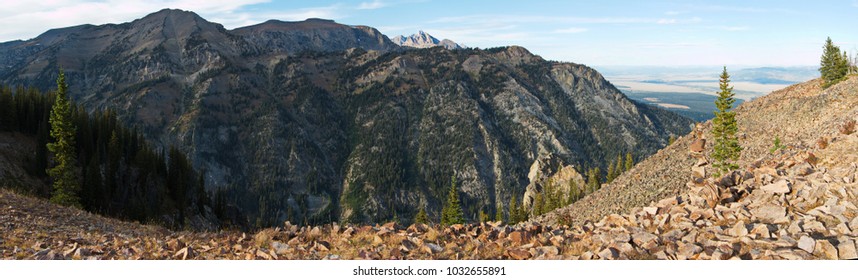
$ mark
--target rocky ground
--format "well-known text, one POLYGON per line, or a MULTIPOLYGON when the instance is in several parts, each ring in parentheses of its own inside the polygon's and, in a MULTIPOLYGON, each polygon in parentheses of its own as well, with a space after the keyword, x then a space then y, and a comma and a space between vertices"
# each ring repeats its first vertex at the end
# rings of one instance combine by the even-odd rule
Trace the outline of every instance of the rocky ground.
POLYGON ((820 90, 818 80, 796 85, 747 103, 739 108, 740 142, 744 148, 739 170, 718 177, 714 176, 707 156, 709 149, 701 139, 708 138, 708 124, 700 125, 701 133, 691 133, 642 163, 599 191, 575 204, 519 225, 488 223, 444 227, 423 225, 330 225, 311 227, 300 227, 289 224, 251 234, 236 232, 173 232, 157 227, 121 222, 0 190, 0 254, 5 259, 851 259, 858 258, 858 134, 845 128, 849 121, 858 119, 858 78, 853 78, 827 90, 820 90), (775 147, 771 141, 776 135, 784 145, 775 147))

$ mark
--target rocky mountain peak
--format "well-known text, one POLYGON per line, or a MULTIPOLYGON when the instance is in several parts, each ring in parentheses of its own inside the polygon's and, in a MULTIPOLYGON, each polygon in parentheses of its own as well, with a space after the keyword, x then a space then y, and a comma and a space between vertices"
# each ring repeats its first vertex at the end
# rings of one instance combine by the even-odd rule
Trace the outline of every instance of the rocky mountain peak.
POLYGON ((440 40, 423 31, 424 30, 419 30, 418 33, 407 36, 400 35, 394 38, 393 41, 396 45, 402 46, 418 48, 428 48, 440 46, 449 49, 460 49, 465 47, 456 43, 451 40, 447 39, 440 40))

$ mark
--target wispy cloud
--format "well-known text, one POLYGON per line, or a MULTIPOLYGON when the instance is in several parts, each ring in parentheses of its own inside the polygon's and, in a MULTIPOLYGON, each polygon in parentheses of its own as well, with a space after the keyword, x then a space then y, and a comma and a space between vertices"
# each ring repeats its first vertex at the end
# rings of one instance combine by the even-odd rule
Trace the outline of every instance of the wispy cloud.
POLYGON ((388 4, 383 2, 379 0, 375 0, 371 2, 363 2, 358 5, 357 9, 362 10, 370 10, 382 8, 388 6, 388 4))
POLYGON ((675 19, 660 19, 655 23, 660 24, 673 24, 677 23, 677 20, 675 19))
POLYGON ((576 27, 572 27, 570 28, 560 29, 554 30, 554 33, 560 33, 569 34, 576 33, 580 33, 588 31, 588 29, 586 28, 576 27))

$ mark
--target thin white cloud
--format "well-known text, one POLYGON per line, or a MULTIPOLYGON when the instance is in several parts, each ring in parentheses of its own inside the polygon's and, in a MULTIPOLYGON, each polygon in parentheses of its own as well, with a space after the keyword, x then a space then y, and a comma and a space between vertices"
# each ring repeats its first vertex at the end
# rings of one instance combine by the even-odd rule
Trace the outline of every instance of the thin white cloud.
POLYGON ((382 8, 388 6, 388 4, 383 2, 379 0, 375 0, 371 2, 363 2, 358 5, 357 9, 362 10, 370 10, 382 8))
POLYGON ((576 33, 580 33, 588 31, 588 29, 587 28, 575 27, 570 27, 572 28, 558 29, 553 32, 556 33, 563 33, 567 34, 576 33))
POLYGON ((660 19, 655 23, 660 24, 676 24, 677 22, 677 20, 675 19, 660 19))

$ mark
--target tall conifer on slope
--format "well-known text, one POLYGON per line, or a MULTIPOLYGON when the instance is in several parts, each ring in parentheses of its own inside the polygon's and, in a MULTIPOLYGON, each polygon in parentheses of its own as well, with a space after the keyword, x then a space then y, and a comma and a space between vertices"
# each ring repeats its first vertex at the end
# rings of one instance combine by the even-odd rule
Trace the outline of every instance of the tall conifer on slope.
POLYGON ((455 175, 451 179, 451 186, 445 206, 442 210, 442 217, 441 224, 446 226, 447 225, 460 224, 464 223, 464 216, 462 208, 459 201, 459 197, 455 175))
POLYGON ((58 87, 55 101, 52 107, 49 120, 51 127, 50 134, 54 141, 47 144, 48 150, 53 153, 53 158, 56 165, 49 169, 48 173, 53 181, 53 189, 51 198, 51 202, 67 206, 81 207, 79 195, 80 189, 79 177, 77 173, 77 164, 75 146, 75 138, 76 128, 73 122, 71 105, 67 95, 67 86, 65 82, 64 72, 60 68, 57 84, 58 87))
POLYGON ((849 69, 849 61, 845 52, 841 53, 840 48, 833 43, 829 36, 823 48, 823 54, 821 58, 820 66, 819 70, 824 83, 823 84, 823 88, 827 88, 845 79, 849 69))
POLYGON ((711 157, 716 161, 713 165, 717 170, 715 172, 716 176, 737 169, 738 165, 734 162, 738 159, 743 147, 739 145, 737 135, 738 127, 734 112, 730 111, 735 100, 734 98, 733 87, 729 86, 730 78, 725 66, 720 77, 719 84, 721 90, 715 103, 717 109, 713 123, 712 133, 714 138, 714 145, 711 157))

